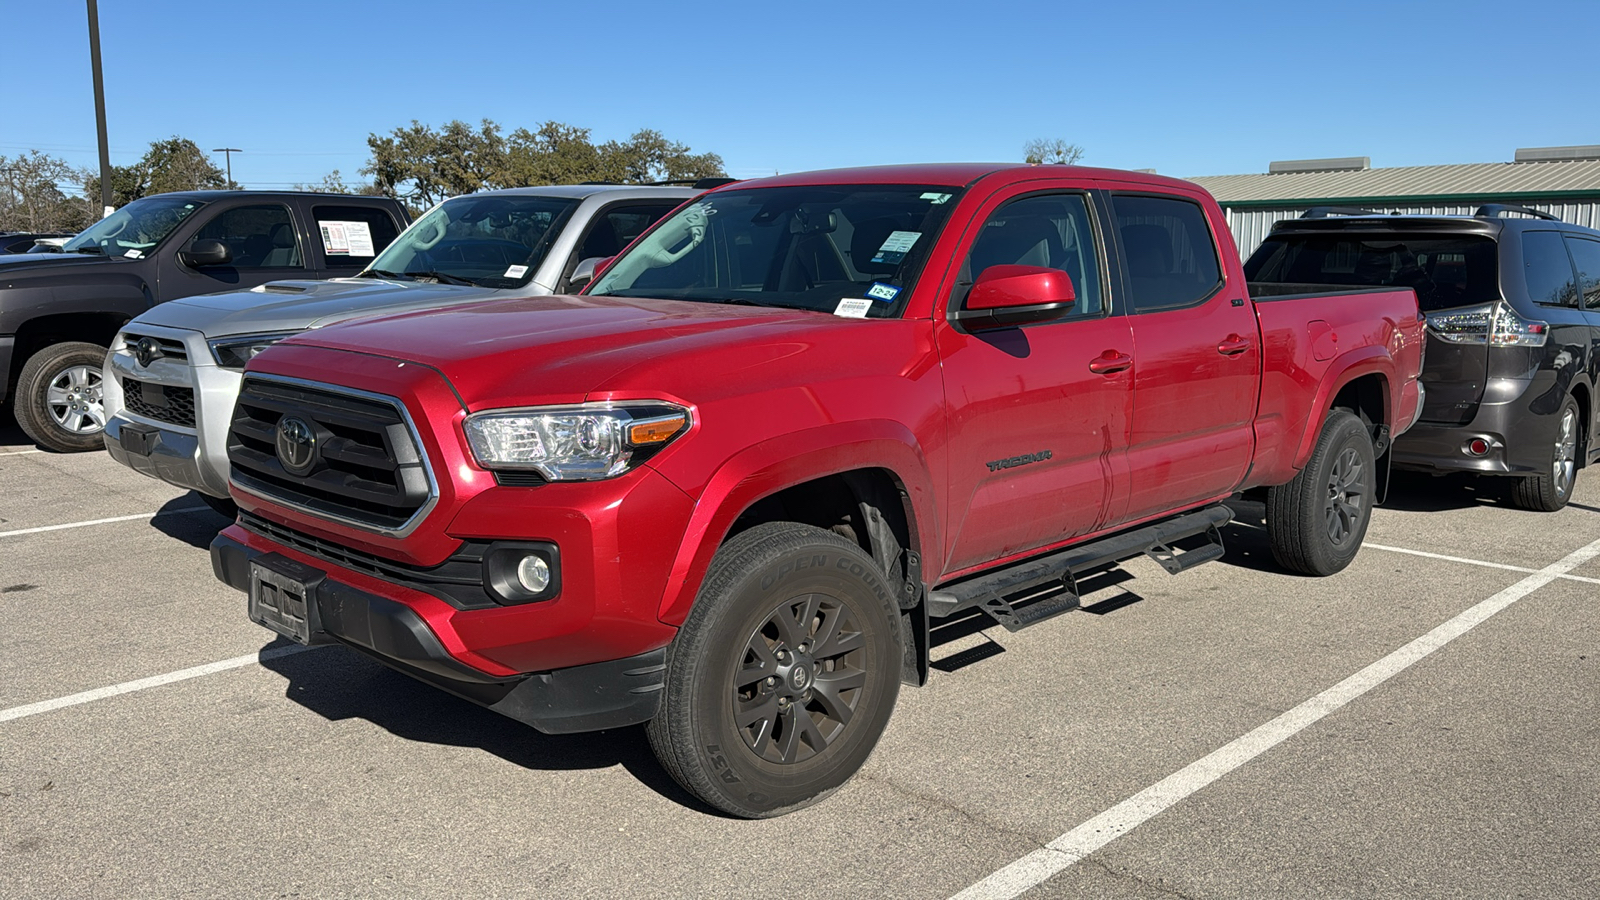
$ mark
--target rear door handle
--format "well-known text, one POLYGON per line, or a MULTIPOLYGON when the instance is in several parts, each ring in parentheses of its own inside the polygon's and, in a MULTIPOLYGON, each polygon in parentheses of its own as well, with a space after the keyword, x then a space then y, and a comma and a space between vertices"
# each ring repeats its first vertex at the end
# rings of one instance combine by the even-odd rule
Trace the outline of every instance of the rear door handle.
POLYGON ((1088 365, 1090 371, 1097 374, 1111 374, 1125 370, 1132 366, 1133 360, 1131 356, 1112 350, 1107 350, 1100 356, 1090 361, 1088 365))
POLYGON ((1217 351, 1221 354, 1227 356, 1234 356, 1249 351, 1252 342, 1246 338, 1242 338, 1236 334, 1230 334, 1226 339, 1217 345, 1217 351))

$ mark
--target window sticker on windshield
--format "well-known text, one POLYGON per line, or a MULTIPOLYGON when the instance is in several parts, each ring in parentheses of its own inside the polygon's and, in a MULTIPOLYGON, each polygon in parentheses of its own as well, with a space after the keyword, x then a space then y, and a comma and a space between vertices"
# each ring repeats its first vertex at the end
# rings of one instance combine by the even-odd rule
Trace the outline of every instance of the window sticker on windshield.
POLYGON ((124 254, 125 258, 134 259, 142 258, 142 251, 135 249, 129 249, 124 254))
POLYGON ((909 231, 893 231, 883 243, 876 254, 872 257, 871 262, 891 265, 900 263, 920 236, 921 232, 909 231))
POLYGON ((886 302, 892 302, 900 292, 901 288, 894 286, 877 282, 874 282, 866 293, 869 298, 877 299, 886 302))
POLYGON ((844 298, 840 300, 834 312, 836 316, 856 318, 865 318, 872 305, 871 300, 863 299, 844 298))
POLYGON ((953 196, 951 193, 929 192, 921 193, 921 199, 930 201, 934 205, 939 205, 945 203, 953 196))
POLYGON ((522 265, 512 265, 507 268, 503 277, 510 278, 520 278, 526 275, 529 267, 522 265))
POLYGON ((358 256, 371 257, 376 255, 369 223, 357 221, 317 221, 323 239, 325 256, 358 256))

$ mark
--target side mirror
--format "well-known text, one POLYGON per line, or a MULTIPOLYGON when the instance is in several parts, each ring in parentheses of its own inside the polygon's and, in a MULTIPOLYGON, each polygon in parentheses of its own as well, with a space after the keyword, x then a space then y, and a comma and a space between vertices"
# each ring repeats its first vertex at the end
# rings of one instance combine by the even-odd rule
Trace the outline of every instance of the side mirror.
POLYGON ((1075 292, 1069 275, 1062 270, 1029 265, 995 265, 985 269, 980 273, 968 294, 964 308, 954 313, 952 319, 966 328, 973 331, 1014 326, 1052 320, 1070 315, 1075 303, 1075 292))
POLYGON ((213 239, 200 239, 191 243, 187 249, 180 251, 178 255, 180 262, 193 268, 225 265, 232 261, 231 251, 223 242, 213 239))
POLYGON ((604 258, 596 257, 588 258, 579 262, 569 280, 568 284, 569 290, 575 291, 589 283, 603 271, 617 257, 613 256, 604 258))

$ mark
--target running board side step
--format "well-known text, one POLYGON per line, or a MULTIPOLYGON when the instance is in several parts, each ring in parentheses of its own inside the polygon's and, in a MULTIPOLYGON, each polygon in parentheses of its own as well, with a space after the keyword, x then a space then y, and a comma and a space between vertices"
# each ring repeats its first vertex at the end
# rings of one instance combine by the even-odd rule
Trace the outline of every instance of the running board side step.
POLYGON ((1056 552, 942 587, 929 593, 926 606, 930 618, 943 618, 976 607, 1012 632, 1081 607, 1075 573, 1143 555, 1148 556, 1173 575, 1225 555, 1220 529, 1232 520, 1232 510, 1219 504, 1056 552), (1208 543, 1179 553, 1172 544, 1202 534, 1208 543))

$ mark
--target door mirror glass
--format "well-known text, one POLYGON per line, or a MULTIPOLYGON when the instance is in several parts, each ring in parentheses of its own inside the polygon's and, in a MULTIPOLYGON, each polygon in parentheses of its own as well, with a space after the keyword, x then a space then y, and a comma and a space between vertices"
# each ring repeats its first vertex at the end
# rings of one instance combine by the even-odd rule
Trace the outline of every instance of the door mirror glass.
POLYGON ((586 285, 594 279, 598 273, 608 266, 615 257, 592 257, 581 260, 577 265, 569 280, 569 289, 575 291, 586 285))
POLYGON ((217 239, 197 239, 190 244, 188 248, 178 254, 181 262, 193 268, 226 265, 232 261, 232 255, 226 244, 217 239))
POLYGON ((1038 266, 1005 264, 989 266, 980 273, 967 296, 964 309, 956 313, 955 319, 971 330, 1012 326, 1050 320, 1071 315, 1077 297, 1070 276, 1062 270, 1038 266))

